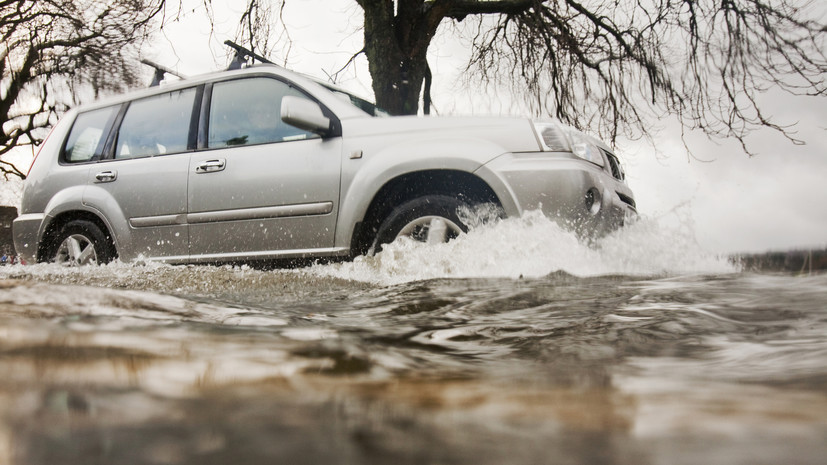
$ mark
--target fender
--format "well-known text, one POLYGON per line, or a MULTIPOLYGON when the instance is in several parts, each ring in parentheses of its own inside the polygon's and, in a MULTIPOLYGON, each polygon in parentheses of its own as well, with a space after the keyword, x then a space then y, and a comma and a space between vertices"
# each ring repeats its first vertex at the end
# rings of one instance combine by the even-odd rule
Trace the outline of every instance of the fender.
POLYGON ((93 206, 88 205, 84 202, 85 192, 88 187, 84 185, 79 185, 64 189, 56 193, 49 201, 44 209, 44 218, 38 230, 38 247, 42 241, 47 230, 54 220, 64 214, 72 212, 85 212, 93 214, 102 221, 111 234, 116 250, 120 250, 119 237, 114 229, 110 220, 103 212, 93 206))
MULTIPOLYGON (((472 174, 476 171, 487 161, 505 153, 505 148, 490 141, 473 138, 443 138, 428 140, 411 144, 409 139, 390 146, 365 148, 357 148, 356 144, 346 141, 345 155, 357 150, 362 150, 363 158, 344 160, 342 171, 342 190, 335 242, 338 247, 350 247, 355 225, 364 218, 368 208, 380 189, 389 182, 402 175, 425 170, 449 170, 466 172, 472 174), (371 148, 377 151, 371 154, 371 148)), ((502 182, 498 180, 492 189, 499 195, 505 191, 502 182)), ((506 201, 508 210, 514 210, 510 192, 506 201)))
POLYGON ((518 217, 522 216, 523 208, 520 204, 517 196, 511 187, 497 173, 490 169, 487 165, 483 165, 472 173, 478 177, 490 187, 499 198, 501 206, 508 217, 518 217))
POLYGON ((102 219, 111 233, 119 258, 123 261, 128 261, 134 258, 135 253, 131 250, 132 236, 128 221, 118 203, 110 193, 104 189, 93 184, 87 185, 83 195, 83 201, 84 209, 94 213, 102 219))

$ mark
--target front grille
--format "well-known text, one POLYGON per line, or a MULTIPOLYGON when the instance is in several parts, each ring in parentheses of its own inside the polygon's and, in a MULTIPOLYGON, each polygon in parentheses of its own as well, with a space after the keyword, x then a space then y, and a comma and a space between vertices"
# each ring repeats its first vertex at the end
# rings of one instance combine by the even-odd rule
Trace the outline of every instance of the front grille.
POLYGON ((613 177, 619 180, 624 180, 625 176, 619 160, 615 155, 608 151, 601 149, 601 150, 605 155, 608 160, 611 171, 613 177))

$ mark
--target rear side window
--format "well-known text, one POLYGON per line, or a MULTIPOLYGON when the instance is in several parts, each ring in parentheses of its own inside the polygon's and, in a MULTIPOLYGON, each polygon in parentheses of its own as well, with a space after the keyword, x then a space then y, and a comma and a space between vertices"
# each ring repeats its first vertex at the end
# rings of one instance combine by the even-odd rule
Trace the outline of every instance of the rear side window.
POLYGON ((120 107, 115 106, 82 113, 78 115, 73 125, 64 150, 64 161, 72 163, 84 162, 100 158, 103 152, 107 133, 120 107))
POLYGON ((248 78, 217 83, 213 85, 210 107, 208 146, 212 148, 300 140, 318 137, 316 134, 299 129, 282 122, 280 117, 281 101, 284 96, 308 97, 300 91, 279 80, 268 78, 248 78))
POLYGON ((187 151, 194 104, 197 90, 193 88, 163 94, 134 101, 129 105, 118 132, 115 154, 115 159, 143 157, 182 152, 187 151))

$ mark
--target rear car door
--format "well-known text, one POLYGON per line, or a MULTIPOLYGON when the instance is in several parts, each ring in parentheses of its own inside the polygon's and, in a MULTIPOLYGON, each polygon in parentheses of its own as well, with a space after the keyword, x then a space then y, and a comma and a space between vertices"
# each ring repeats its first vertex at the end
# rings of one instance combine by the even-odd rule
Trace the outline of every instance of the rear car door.
POLYGON ((189 171, 188 212, 187 218, 190 226, 190 253, 193 260, 267 258, 299 255, 312 251, 319 253, 333 246, 338 205, 341 159, 341 137, 324 138, 286 124, 280 120, 281 99, 287 95, 311 99, 308 95, 286 82, 270 77, 259 76, 218 82, 208 88, 208 111, 202 121, 202 149, 192 156, 189 171))
POLYGON ((132 101, 122 111, 103 160, 91 168, 83 202, 103 212, 113 225, 122 259, 129 260, 140 257, 186 260, 188 253, 188 234, 186 222, 187 182, 190 151, 195 148, 198 110, 202 88, 187 88, 132 101))

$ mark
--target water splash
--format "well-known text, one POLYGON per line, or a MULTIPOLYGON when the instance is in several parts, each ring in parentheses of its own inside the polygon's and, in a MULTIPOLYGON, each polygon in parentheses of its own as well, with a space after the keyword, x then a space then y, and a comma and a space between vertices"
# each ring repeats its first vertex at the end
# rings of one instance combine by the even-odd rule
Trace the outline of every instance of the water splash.
POLYGON ((193 293, 203 295, 250 293, 252 288, 302 300, 309 288, 300 284, 315 283, 314 293, 327 288, 332 292, 374 285, 385 286, 438 278, 536 278, 560 271, 580 277, 615 275, 655 277, 732 273, 740 270, 727 259, 705 250, 696 242, 691 221, 677 213, 656 219, 644 218, 598 240, 585 241, 537 211, 527 212, 523 217, 491 221, 492 212, 480 211, 477 216, 463 221, 472 225, 470 232, 446 244, 428 245, 405 239, 387 245, 377 255, 358 257, 351 262, 317 265, 305 269, 259 270, 244 266, 173 266, 155 263, 113 263, 105 266, 74 269, 47 264, 1 267, 0 278, 43 280, 63 284, 101 285, 114 288, 148 289, 179 294, 193 293))
POLYGON ((625 275, 662 276, 729 273, 739 271, 727 259, 703 250, 694 237, 693 229, 684 219, 674 226, 661 219, 642 219, 612 234, 592 242, 585 241, 537 211, 531 211, 519 218, 511 218, 493 223, 484 221, 459 238, 446 244, 427 245, 402 238, 384 247, 382 252, 370 257, 359 257, 352 262, 313 266, 310 274, 388 285, 437 278, 497 278, 540 277, 559 271, 583 277, 620 274, 625 275))

